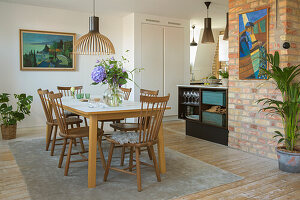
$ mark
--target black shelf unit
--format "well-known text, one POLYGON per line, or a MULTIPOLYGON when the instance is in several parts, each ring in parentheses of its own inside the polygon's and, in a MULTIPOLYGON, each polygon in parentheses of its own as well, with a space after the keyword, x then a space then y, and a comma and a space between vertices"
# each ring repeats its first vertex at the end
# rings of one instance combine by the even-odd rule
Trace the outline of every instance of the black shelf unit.
POLYGON ((225 88, 213 88, 197 87, 179 86, 178 89, 178 118, 186 120, 186 134, 195 137, 224 145, 228 145, 228 90, 225 88), (211 91, 216 92, 221 91, 225 92, 225 99, 226 103, 220 107, 226 108, 226 113, 222 114, 217 114, 226 116, 221 119, 225 120, 222 126, 217 125, 203 122, 202 113, 208 109, 212 106, 215 106, 215 104, 202 103, 203 95, 203 91, 211 91), (199 97, 198 104, 189 105, 183 102, 187 99, 182 95, 187 92, 199 92, 199 97), (191 115, 198 115, 200 119, 190 119, 185 117, 191 115))

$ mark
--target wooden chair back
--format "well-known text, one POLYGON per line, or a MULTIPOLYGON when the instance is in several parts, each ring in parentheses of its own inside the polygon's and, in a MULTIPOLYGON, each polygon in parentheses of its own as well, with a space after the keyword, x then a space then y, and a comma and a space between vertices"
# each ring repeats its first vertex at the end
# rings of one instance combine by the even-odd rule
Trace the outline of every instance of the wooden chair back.
POLYGON ((53 109, 58 123, 59 128, 61 133, 65 135, 68 135, 68 130, 66 122, 66 118, 64 114, 64 110, 61 98, 63 97, 62 93, 57 93, 55 94, 51 91, 49 94, 49 98, 53 109))
POLYGON ((42 105, 46 118, 47 122, 52 123, 53 123, 53 116, 51 103, 49 97, 49 91, 47 90, 38 89, 37 91, 39 96, 41 100, 42 105))
POLYGON ((140 95, 144 96, 157 97, 159 92, 159 90, 154 91, 152 90, 140 89, 140 95))
MULTIPOLYGON (((70 92, 71 86, 69 87, 57 86, 57 88, 60 94, 61 92, 63 96, 71 96, 71 90, 70 92)), ((80 94, 82 92, 83 86, 77 86, 73 87, 75 88, 75 94, 80 94)))
POLYGON ((140 98, 141 104, 141 115, 140 113, 139 122, 144 125, 141 125, 139 131, 139 143, 146 143, 156 141, 162 121, 164 114, 170 95, 162 97, 156 97, 142 96, 141 94, 140 98))
POLYGON ((128 100, 130 96, 131 90, 133 89, 129 88, 124 88, 120 87, 120 88, 124 94, 124 100, 128 100))

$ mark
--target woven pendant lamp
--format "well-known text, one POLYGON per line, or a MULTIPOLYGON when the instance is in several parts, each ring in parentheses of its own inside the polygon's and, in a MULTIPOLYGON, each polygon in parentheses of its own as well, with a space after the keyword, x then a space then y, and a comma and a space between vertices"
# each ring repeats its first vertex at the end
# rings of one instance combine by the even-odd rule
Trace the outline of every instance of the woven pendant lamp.
POLYGON ((211 27, 211 18, 208 18, 208 11, 209 7, 211 3, 212 2, 204 2, 207 8, 207 17, 205 18, 204 19, 204 30, 202 38, 201 43, 214 43, 214 39, 211 27))
POLYGON ((111 41, 105 36, 100 33, 99 30, 99 17, 95 17, 95 0, 93 2, 94 14, 93 12, 94 16, 89 17, 89 32, 78 39, 75 45, 74 52, 75 54, 90 55, 108 55, 115 54, 115 50, 113 45, 111 41))

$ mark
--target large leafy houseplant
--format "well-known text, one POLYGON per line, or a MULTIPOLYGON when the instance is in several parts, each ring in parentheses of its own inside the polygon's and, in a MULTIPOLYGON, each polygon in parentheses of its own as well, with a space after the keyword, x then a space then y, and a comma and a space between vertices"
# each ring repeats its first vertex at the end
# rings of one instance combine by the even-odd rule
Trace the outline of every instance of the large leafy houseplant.
POLYGON ((275 137, 279 137, 278 143, 284 142, 285 149, 291 152, 295 151, 296 142, 299 135, 299 126, 300 104, 300 82, 295 82, 295 78, 300 74, 300 65, 286 67, 282 69, 280 67, 280 62, 279 53, 275 51, 274 55, 270 54, 267 57, 268 61, 271 65, 271 69, 269 70, 262 68, 261 69, 265 72, 269 79, 273 80, 273 82, 280 91, 282 96, 282 100, 278 100, 270 98, 263 98, 258 100, 258 102, 262 102, 264 107, 260 111, 267 111, 269 114, 274 115, 272 114, 279 115, 282 119, 284 127, 284 133, 278 132, 280 131, 275 131, 275 137))
POLYGON ((1 93, 3 94, 0 94, 0 122, 1 126, 2 134, 5 134, 5 130, 10 130, 9 128, 12 126, 16 127, 17 122, 22 121, 25 117, 25 115, 30 115, 31 104, 33 100, 33 96, 28 96, 25 94, 14 94, 14 96, 17 100, 17 109, 13 111, 13 106, 9 104, 10 98, 9 100, 10 94, 5 93, 1 93))

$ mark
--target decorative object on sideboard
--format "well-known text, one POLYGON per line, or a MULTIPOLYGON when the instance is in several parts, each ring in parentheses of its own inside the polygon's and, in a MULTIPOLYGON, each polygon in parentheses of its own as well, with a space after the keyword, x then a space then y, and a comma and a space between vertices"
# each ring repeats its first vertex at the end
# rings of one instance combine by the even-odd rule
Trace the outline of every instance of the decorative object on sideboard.
POLYGON ((228 15, 228 11, 226 14, 226 25, 224 33, 223 40, 228 40, 229 36, 229 28, 228 15))
POLYGON ((290 43, 288 42, 284 42, 283 45, 284 50, 285 49, 289 49, 290 47, 290 43))
POLYGON ((222 82, 222 86, 228 87, 229 78, 228 80, 229 76, 229 72, 226 70, 220 70, 219 73, 222 78, 221 81, 222 82))
POLYGON ((268 79, 262 68, 267 69, 268 67, 267 58, 266 60, 268 49, 268 28, 269 24, 268 19, 268 7, 263 9, 239 14, 239 77, 241 80, 262 79, 268 79))
POLYGON ((20 70, 49 70, 53 71, 60 70, 70 71, 71 70, 75 70, 76 62, 75 56, 76 55, 72 54, 76 38, 76 33, 69 33, 46 31, 29 30, 19 29, 20 45, 20 70))
POLYGON ((115 50, 113 45, 111 41, 105 36, 100 33, 99 30, 99 17, 95 17, 95 0, 93 0, 93 16, 89 17, 89 32, 81 37, 80 37, 76 43, 74 52, 75 54, 92 55, 108 55, 115 54, 115 50))
POLYGON ((207 8, 207 17, 205 18, 204 19, 204 30, 202 38, 201 43, 214 43, 214 39, 211 27, 211 18, 208 17, 208 11, 209 7, 211 3, 212 2, 204 2, 207 8))
POLYGON ((30 115, 31 104, 33 100, 33 96, 28 96, 25 94, 14 94, 14 96, 17 100, 17 109, 13 111, 13 106, 9 104, 10 99, 9 98, 10 95, 6 93, 2 93, 1 95, 0 93, 0 119, 2 138, 5 140, 11 139, 15 139, 16 138, 16 134, 17 122, 22 121, 25 117, 25 115, 30 115))
POLYGON ((190 46, 197 46, 198 45, 196 41, 195 43, 194 37, 194 33, 195 25, 192 26, 193 32, 193 39, 191 43, 190 42, 190 46))
POLYGON ((284 134, 277 130, 273 132, 275 133, 274 138, 279 138, 277 148, 276 146, 277 155, 279 163, 279 169, 286 172, 300 173, 300 148, 297 144, 297 140, 299 136, 299 127, 300 104, 300 82, 295 81, 300 74, 300 65, 286 67, 282 69, 280 66, 280 60, 279 53, 276 51, 274 55, 270 54, 267 56, 268 60, 271 65, 271 70, 263 69, 267 75, 269 79, 272 79, 272 82, 281 93, 281 99, 273 98, 263 98, 256 101, 259 103, 263 103, 263 108, 259 111, 263 111, 267 113, 267 115, 278 115, 282 118, 282 122, 284 127, 284 134), (279 145, 279 144, 283 143, 283 145, 279 145))

